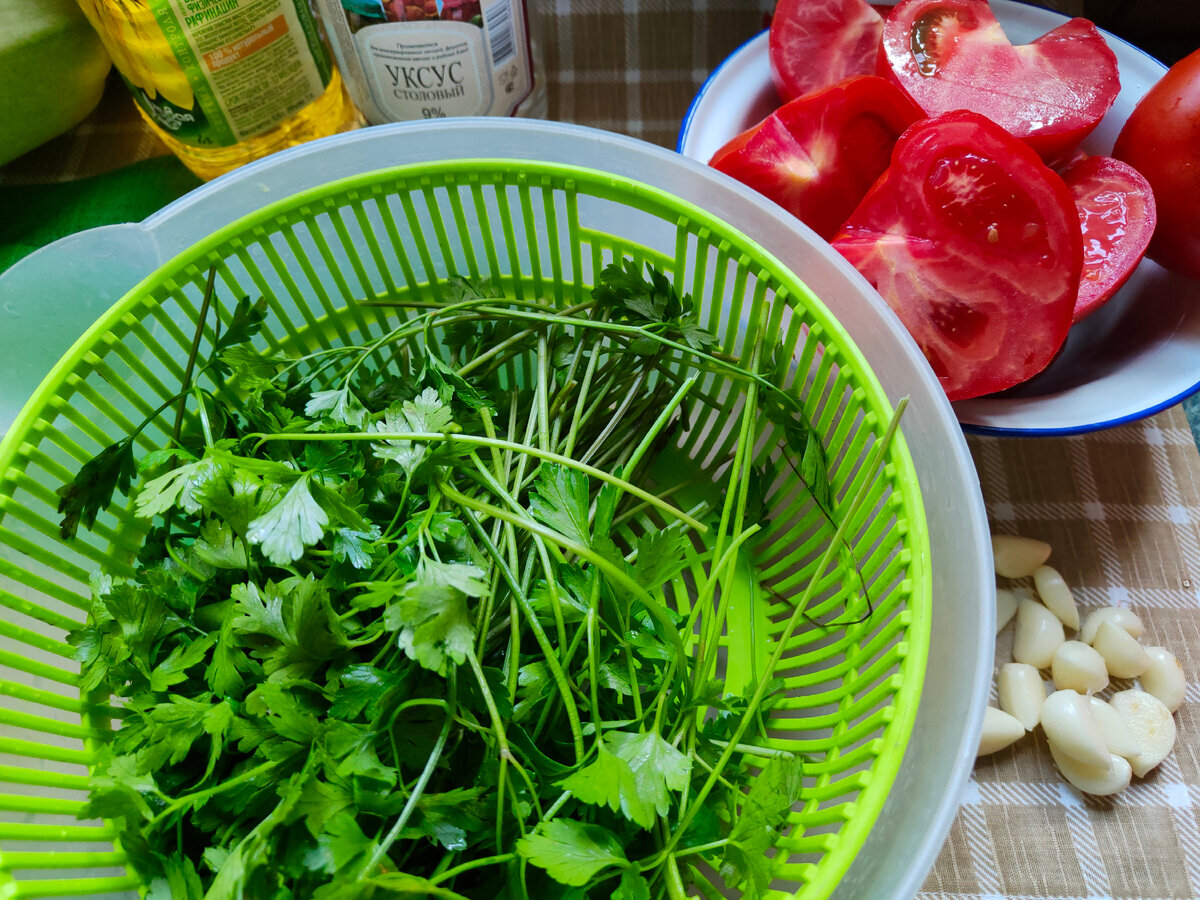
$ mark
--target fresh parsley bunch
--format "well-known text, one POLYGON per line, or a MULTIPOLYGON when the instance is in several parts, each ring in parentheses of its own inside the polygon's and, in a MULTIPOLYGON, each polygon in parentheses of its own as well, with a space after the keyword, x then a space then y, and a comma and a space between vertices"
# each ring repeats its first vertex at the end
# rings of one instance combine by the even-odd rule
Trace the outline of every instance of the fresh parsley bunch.
POLYGON ((776 423, 823 509, 829 504, 822 449, 790 397, 719 352, 664 274, 626 261, 607 267, 589 302, 568 308, 518 301, 458 283, 440 303, 418 305, 381 340, 287 358, 255 347, 266 304, 241 301, 201 362, 199 333, 182 392, 154 415, 176 415, 173 445, 134 461, 134 434, 99 453, 61 493, 64 535, 87 525, 139 476, 135 510, 148 532, 132 576, 98 575, 89 623, 70 636, 82 666, 82 690, 115 726, 99 757, 86 812, 122 823, 122 844, 155 900, 359 900, 400 896, 482 898, 680 898, 696 867, 718 870, 726 883, 757 897, 772 881, 774 848, 801 788, 802 760, 762 745, 761 720, 777 694, 771 667, 742 694, 729 695, 716 677, 725 609, 721 591, 761 521, 761 486, 772 475, 751 465, 753 443, 768 421, 776 423), (709 372, 732 379, 745 391, 737 442, 714 502, 685 510, 675 504, 705 474, 679 468, 677 484, 653 483, 650 461, 686 424, 688 406, 725 405, 697 387, 709 372))

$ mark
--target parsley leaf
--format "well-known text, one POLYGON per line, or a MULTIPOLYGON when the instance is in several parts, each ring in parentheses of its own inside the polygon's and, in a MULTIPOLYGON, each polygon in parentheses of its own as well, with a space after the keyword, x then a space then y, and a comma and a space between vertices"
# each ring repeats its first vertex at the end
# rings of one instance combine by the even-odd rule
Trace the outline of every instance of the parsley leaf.
POLYGON ((445 674, 448 662, 462 664, 472 648, 475 634, 467 604, 468 597, 480 598, 487 592, 483 571, 472 565, 457 563, 444 563, 423 559, 417 573, 418 577, 404 586, 397 600, 387 607, 384 616, 385 627, 399 632, 398 643, 408 656, 432 671, 445 674))
POLYGON ((335 422, 343 423, 356 427, 361 427, 367 415, 367 409, 349 387, 345 386, 339 389, 314 392, 304 409, 305 415, 313 417, 324 413, 335 422))
POLYGON ((541 523, 555 529, 574 542, 586 546, 591 545, 591 530, 589 520, 589 486, 587 476, 577 470, 559 464, 543 463, 539 468, 537 476, 529 501, 529 512, 541 523))
MULTIPOLYGON (((437 433, 449 431, 453 423, 452 411, 440 399, 437 391, 432 388, 427 388, 414 399, 389 407, 378 421, 372 424, 369 430, 378 433, 398 432, 437 433)), ((398 440, 387 440, 370 445, 377 456, 397 462, 410 476, 425 458, 428 452, 427 444, 416 441, 398 440)))
POLYGON ((295 561, 303 555, 305 547, 314 545, 322 539, 329 517, 313 498, 309 488, 307 476, 301 476, 292 485, 280 501, 248 523, 246 537, 250 543, 261 545, 265 558, 278 565, 285 565, 295 561))
POLYGON ((57 490, 59 501, 57 511, 63 517, 60 526, 61 536, 68 541, 75 536, 80 524, 89 529, 93 526, 98 513, 109 506, 116 492, 127 494, 133 478, 138 472, 133 452, 132 439, 124 439, 109 446, 83 465, 73 481, 57 490))
POLYGON ((655 808, 659 816, 666 816, 670 808, 671 792, 681 792, 687 787, 692 765, 691 759, 666 741, 659 733, 652 731, 636 734, 618 731, 608 731, 605 736, 615 756, 627 763, 633 774, 639 796, 655 808))
POLYGON ((638 779, 627 761, 617 756, 605 748, 604 744, 599 744, 597 758, 590 764, 574 773, 560 783, 563 788, 572 792, 577 799, 585 803, 607 807, 648 830, 653 826, 655 817, 654 798, 648 799, 642 794, 638 779))
POLYGON ((542 822, 533 832, 521 838, 516 845, 517 852, 526 860, 546 870, 555 880, 567 885, 581 887, 588 884, 598 873, 613 866, 626 866, 628 862, 620 843, 612 832, 602 826, 561 819, 542 822))

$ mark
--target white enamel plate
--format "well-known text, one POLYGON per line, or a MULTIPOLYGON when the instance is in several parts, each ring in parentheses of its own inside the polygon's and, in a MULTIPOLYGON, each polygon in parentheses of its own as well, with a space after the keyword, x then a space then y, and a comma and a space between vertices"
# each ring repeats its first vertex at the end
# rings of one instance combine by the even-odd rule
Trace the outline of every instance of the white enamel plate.
MULTIPOLYGON (((1045 371, 1024 384, 1001 394, 954 403, 954 410, 962 426, 970 432, 1020 436, 1082 433, 1115 426, 1162 411, 1200 389, 1200 282, 1167 271, 1145 259, 1119 293, 1106 306, 1073 328, 1062 351, 1045 371)), ((677 148, 685 156, 704 162, 730 138, 761 120, 779 103, 770 80, 767 35, 765 31, 734 52, 706 81, 685 116, 677 148)), ((1105 36, 1117 57, 1122 89, 1109 113, 1082 146, 1090 154, 1107 154, 1135 104, 1166 70, 1160 62, 1107 32, 1105 36)), ((1060 14, 1009 0, 993 0, 992 7, 1013 43, 1026 43, 1067 20, 1060 14)))

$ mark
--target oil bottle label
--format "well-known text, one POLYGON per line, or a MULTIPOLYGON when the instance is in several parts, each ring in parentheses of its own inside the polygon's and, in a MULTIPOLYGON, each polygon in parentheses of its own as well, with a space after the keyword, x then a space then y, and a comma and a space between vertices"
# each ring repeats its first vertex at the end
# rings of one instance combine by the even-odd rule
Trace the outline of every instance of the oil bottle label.
POLYGON ((532 90, 533 85, 525 4, 522 0, 316 0, 339 65, 354 100, 370 123, 454 116, 511 115, 532 90))
POLYGON ((228 146, 270 130, 320 97, 331 78, 331 65, 306 0, 149 0, 148 7, 165 41, 159 60, 151 60, 151 85, 140 84, 123 71, 140 105, 156 123, 182 142, 197 146, 228 146), (157 82, 161 79, 183 77, 187 89, 165 90, 157 82))

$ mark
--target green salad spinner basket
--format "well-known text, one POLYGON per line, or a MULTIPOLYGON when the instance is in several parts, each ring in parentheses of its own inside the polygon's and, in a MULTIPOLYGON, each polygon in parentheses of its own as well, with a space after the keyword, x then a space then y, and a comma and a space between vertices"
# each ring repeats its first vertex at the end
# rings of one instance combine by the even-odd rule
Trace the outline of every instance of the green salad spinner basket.
MULTIPOLYGON (((719 352, 747 363, 754 337, 780 349, 768 377, 797 397, 826 449, 834 508, 850 518, 845 535, 874 604, 871 615, 802 627, 791 639, 780 670, 787 697, 771 709, 767 731, 772 748, 805 755, 804 784, 779 845, 774 896, 825 897, 835 888, 871 830, 899 769, 915 720, 929 644, 931 598, 928 536, 917 478, 901 434, 891 441, 877 475, 867 476, 867 462, 895 413, 874 375, 837 321, 784 265, 725 223, 663 191, 596 171, 563 165, 480 159, 405 166, 363 174, 288 197, 221 229, 150 275, 98 320, 49 374, 0 444, 0 827, 0 897, 134 896, 145 889, 121 848, 121 834, 109 821, 81 820, 96 751, 106 737, 80 700, 78 665, 65 636, 86 618, 91 579, 100 568, 127 568, 139 549, 131 497, 120 496, 71 542, 60 539, 56 490, 73 479, 81 464, 130 431, 183 382, 210 269, 225 295, 272 298, 258 345, 273 350, 311 350, 373 339, 393 328, 406 309, 365 301, 436 299, 451 277, 495 283, 517 298, 544 298, 565 306, 585 299, 604 265, 623 258, 656 266, 697 303, 701 323, 718 338, 719 352), (869 476, 865 501, 852 509, 848 499, 869 476)), ((734 598, 725 639, 724 677, 734 684, 765 657, 788 615, 779 596, 820 575, 813 613, 841 608, 843 572, 814 571, 830 533, 807 492, 794 483, 770 494, 769 518, 753 550, 764 590, 734 598)), ((729 397, 728 416, 700 407, 677 451, 701 463, 720 457, 734 444, 737 393, 709 374, 708 395, 729 397)), ((170 442, 170 423, 155 422, 137 438, 140 454, 170 442)), ((711 897, 727 891, 718 873, 710 870, 699 888, 711 897)), ((757 454, 779 452, 764 441, 757 454)))

